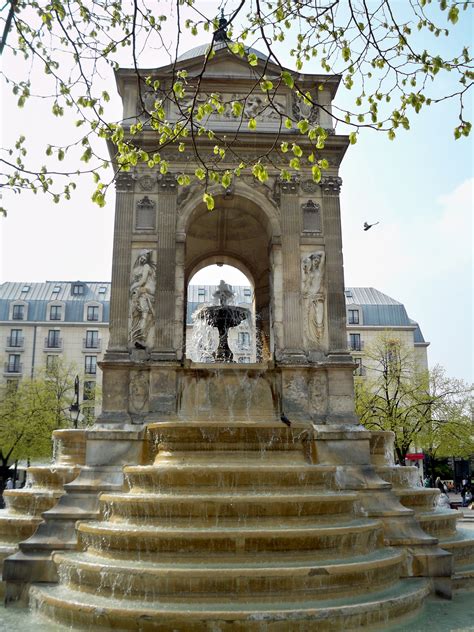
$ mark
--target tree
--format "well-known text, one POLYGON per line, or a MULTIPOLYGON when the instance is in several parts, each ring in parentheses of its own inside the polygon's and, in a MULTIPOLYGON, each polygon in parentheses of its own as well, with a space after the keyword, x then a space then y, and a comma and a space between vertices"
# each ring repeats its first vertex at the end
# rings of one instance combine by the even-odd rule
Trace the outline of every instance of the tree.
MULTIPOLYGON (((75 367, 65 366, 59 361, 32 380, 23 379, 16 386, 8 385, 0 400, 0 478, 6 480, 12 463, 23 459, 40 458, 50 458, 52 454, 52 432, 57 429, 70 427, 74 424, 71 418, 70 407, 74 399, 75 367)), ((90 411, 94 405, 94 399, 84 392, 85 403, 81 408, 83 415, 81 426, 90 422, 90 411)))
POLYGON ((365 351, 369 365, 367 378, 358 377, 355 381, 356 411, 362 423, 369 429, 391 431, 395 434, 395 451, 398 462, 405 466, 406 456, 411 446, 423 447, 433 456, 450 455, 462 456, 474 453, 474 428, 471 414, 473 387, 460 380, 447 377, 443 369, 437 365, 431 372, 417 366, 413 351, 392 335, 384 334, 365 351))
POLYGON ((11 0, 3 25, 1 48, 23 58, 29 65, 21 77, 3 72, 4 79, 18 98, 19 108, 32 98, 49 99, 55 118, 74 111, 77 126, 74 140, 68 144, 45 147, 46 165, 29 164, 27 139, 23 136, 2 154, 4 178, 1 184, 15 190, 30 189, 52 195, 55 202, 71 198, 78 161, 74 159, 70 168, 61 166, 79 148, 80 159, 95 181, 94 201, 103 206, 110 181, 108 166, 113 163, 115 174, 143 163, 165 174, 169 168, 162 151, 172 144, 184 152, 192 152, 198 165, 193 175, 182 175, 177 181, 183 186, 193 179, 203 183, 203 198, 211 209, 214 203, 207 186, 218 182, 226 190, 234 178, 248 172, 264 183, 270 169, 277 170, 285 180, 303 168, 310 169, 316 183, 328 165, 321 153, 330 130, 318 125, 318 113, 327 107, 317 98, 326 81, 322 76, 308 89, 299 73, 319 66, 322 72, 341 76, 344 87, 354 92, 353 106, 332 109, 333 120, 348 125, 350 142, 356 142, 359 131, 369 127, 395 137, 399 129, 409 129, 411 115, 444 100, 456 99, 459 105, 454 137, 469 136, 472 123, 466 119, 464 104, 474 78, 469 47, 456 41, 455 24, 470 19, 465 13, 474 6, 472 1, 422 0, 400 3, 390 0, 235 0, 217 5, 227 12, 226 17, 204 15, 196 0, 160 0, 157 13, 145 0, 76 2, 11 0), (201 81, 216 50, 223 47, 250 66, 255 83, 250 94, 227 100, 220 92, 204 93, 201 81), (118 65, 133 67, 139 87, 140 115, 134 120, 112 122, 108 117, 110 94, 104 87, 118 65), (251 159, 239 153, 239 139, 259 126, 263 111, 273 110, 281 127, 269 152, 251 159), (176 58, 184 38, 205 36, 210 43, 199 70, 190 76, 176 58), (236 120, 237 132, 229 137, 221 136, 214 125, 215 119, 226 112, 236 120), (292 90, 299 105, 291 114, 282 111, 275 96, 284 89, 292 90), (169 79, 161 84, 146 67, 156 67, 156 59, 169 58, 169 79), (214 142, 214 160, 203 160, 195 140, 201 135, 214 142), (138 138, 144 130, 154 130, 156 139, 154 152, 143 151, 138 138), (94 140, 97 136, 113 143, 117 153, 112 161, 102 155, 94 140), (175 123, 168 122, 164 106, 167 99, 175 102, 182 116, 175 123), (261 96, 262 110, 248 117, 245 111, 248 98, 256 94, 261 96), (447 52, 437 40, 445 40, 453 48, 447 52), (278 154, 287 164, 276 164, 274 157, 278 154), (285 67, 288 56, 296 71, 285 67), (44 72, 42 80, 33 79, 44 72))

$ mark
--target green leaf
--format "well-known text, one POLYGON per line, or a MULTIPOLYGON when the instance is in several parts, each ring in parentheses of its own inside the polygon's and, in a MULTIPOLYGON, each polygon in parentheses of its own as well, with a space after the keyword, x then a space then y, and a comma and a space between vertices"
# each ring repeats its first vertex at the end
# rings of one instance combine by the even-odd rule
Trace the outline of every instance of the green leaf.
POLYGON ((208 210, 213 210, 215 205, 215 203, 214 199, 212 195, 206 192, 203 195, 203 200, 206 204, 208 210))
POLYGON ((312 178, 314 182, 319 183, 321 179, 321 170, 318 165, 313 165, 312 168, 312 178))
POLYGON ((281 75, 283 81, 289 88, 293 89, 294 85, 294 79, 292 75, 289 71, 283 71, 281 75))
POLYGON ((351 132, 349 135, 349 140, 351 145, 356 144, 357 140, 357 133, 355 132, 351 132))
POLYGON ((232 104, 232 114, 236 117, 240 117, 242 114, 243 110, 243 106, 241 102, 239 101, 233 101, 232 104))
POLYGON ((254 53, 250 53, 248 56, 248 62, 250 66, 257 66, 258 64, 258 59, 256 54, 254 53))
POLYGON ((249 121, 248 123, 248 127, 250 130, 254 130, 257 128, 257 124, 256 119, 252 117, 249 121))
POLYGON ((200 180, 204 180, 205 176, 205 172, 204 169, 199 167, 195 171, 195 176, 200 180))

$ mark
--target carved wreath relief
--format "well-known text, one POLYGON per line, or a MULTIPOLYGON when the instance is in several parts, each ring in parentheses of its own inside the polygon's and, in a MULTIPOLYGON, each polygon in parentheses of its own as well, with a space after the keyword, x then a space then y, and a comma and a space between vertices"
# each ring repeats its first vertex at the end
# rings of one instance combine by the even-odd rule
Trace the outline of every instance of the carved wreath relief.
POLYGON ((138 255, 134 264, 131 277, 130 294, 130 319, 129 340, 132 346, 139 349, 145 349, 152 344, 151 338, 153 333, 153 326, 155 313, 154 306, 156 282, 156 265, 152 259, 152 250, 142 250, 138 255))
POLYGON ((138 414, 146 412, 149 398, 149 374, 145 371, 133 371, 130 376, 129 396, 130 406, 130 411, 138 414))
POLYGON ((302 292, 304 304, 305 332, 308 341, 319 344, 320 345, 324 331, 324 317, 325 295, 324 287, 325 255, 324 251, 318 251, 303 257, 301 266, 302 270, 302 292))

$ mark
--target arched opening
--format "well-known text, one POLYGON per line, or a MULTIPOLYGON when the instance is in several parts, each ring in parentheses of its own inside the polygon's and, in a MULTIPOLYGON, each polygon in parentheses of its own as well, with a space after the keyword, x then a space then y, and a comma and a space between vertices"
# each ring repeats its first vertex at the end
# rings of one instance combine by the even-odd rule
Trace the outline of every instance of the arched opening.
POLYGON ((186 358, 196 362, 211 363, 221 361, 234 362, 240 364, 254 363, 261 358, 260 344, 256 322, 253 280, 236 267, 222 262, 202 266, 191 277, 187 287, 186 328, 186 358), (220 357, 220 330, 216 318, 224 321, 226 342, 230 351, 227 358, 220 357))
POLYGON ((185 308, 186 312, 185 351, 186 357, 194 361, 209 362, 216 360, 215 350, 209 351, 216 342, 217 332, 197 335, 196 317, 192 318, 200 302, 212 305, 220 301, 220 295, 215 295, 221 280, 238 290, 232 301, 236 306, 251 308, 250 330, 246 324, 233 326, 230 338, 230 346, 236 362, 251 363, 269 359, 273 352, 271 289, 273 283, 272 250, 276 233, 279 238, 278 221, 270 211, 246 197, 233 195, 216 196, 216 209, 210 213, 202 202, 189 209, 183 209, 181 220, 185 235, 184 262, 184 279, 188 294, 185 308), (247 280, 240 283, 229 281, 224 274, 218 274, 207 282, 196 281, 196 274, 201 274, 205 268, 212 265, 221 266, 221 273, 226 264, 243 273, 247 280), (236 335, 240 339, 242 350, 248 347, 250 353, 241 353, 234 340, 236 335))

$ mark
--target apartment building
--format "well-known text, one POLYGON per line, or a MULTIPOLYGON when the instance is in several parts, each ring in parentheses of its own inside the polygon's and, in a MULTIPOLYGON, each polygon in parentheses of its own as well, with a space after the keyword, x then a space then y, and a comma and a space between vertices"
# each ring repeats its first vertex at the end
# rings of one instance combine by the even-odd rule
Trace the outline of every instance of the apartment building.
POLYGON ((19 283, 7 282, 0 285, 0 326, 1 384, 13 385, 24 377, 35 377, 46 368, 52 366, 60 357, 65 365, 72 366, 80 377, 81 397, 86 400, 96 391, 96 385, 101 385, 101 373, 97 366, 107 347, 109 334, 108 330, 110 291, 110 282, 83 282, 46 281, 45 283, 19 283))

